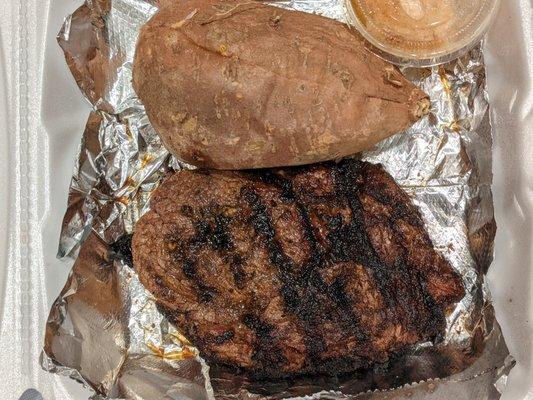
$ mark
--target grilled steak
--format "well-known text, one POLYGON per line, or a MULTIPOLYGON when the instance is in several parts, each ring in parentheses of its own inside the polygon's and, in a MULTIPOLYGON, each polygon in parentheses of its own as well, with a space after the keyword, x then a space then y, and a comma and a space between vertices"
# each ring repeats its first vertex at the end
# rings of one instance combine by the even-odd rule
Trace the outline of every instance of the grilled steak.
POLYGON ((198 348, 205 359, 234 366, 264 377, 287 376, 305 373, 338 373, 371 366, 407 350, 415 343, 439 339, 445 329, 445 315, 464 294, 462 281, 442 255, 435 251, 418 212, 404 192, 380 166, 353 160, 295 168, 254 172, 203 171, 181 171, 170 176, 155 193, 149 211, 137 224, 132 246, 134 265, 142 282, 169 316, 198 348))

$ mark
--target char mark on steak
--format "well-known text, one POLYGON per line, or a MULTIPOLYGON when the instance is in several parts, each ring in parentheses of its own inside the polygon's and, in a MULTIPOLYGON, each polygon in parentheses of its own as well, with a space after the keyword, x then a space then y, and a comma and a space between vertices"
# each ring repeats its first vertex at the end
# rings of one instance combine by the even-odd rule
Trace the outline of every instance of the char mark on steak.
POLYGON ((307 373, 337 373, 368 367, 406 351, 416 343, 438 339, 445 329, 445 316, 464 295, 461 279, 442 255, 435 250, 417 210, 403 191, 380 166, 354 160, 346 160, 339 163, 326 163, 296 168, 247 172, 214 171, 210 172, 181 171, 170 176, 155 193, 149 211, 137 224, 132 246, 134 265, 143 283, 167 314, 210 361, 239 367, 248 372, 265 377, 288 376, 307 373))

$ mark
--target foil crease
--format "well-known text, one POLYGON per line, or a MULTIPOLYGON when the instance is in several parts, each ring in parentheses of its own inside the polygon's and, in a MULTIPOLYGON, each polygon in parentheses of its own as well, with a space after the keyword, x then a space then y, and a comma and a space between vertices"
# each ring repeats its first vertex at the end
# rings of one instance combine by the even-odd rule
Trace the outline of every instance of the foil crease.
MULTIPOLYGON (((93 106, 84 131, 71 183, 57 256, 77 258, 65 287, 52 307, 47 324, 41 364, 48 371, 69 375, 94 389, 95 398, 156 399, 280 399, 284 398, 363 399, 390 399, 404 396, 414 399, 498 399, 513 363, 496 322, 484 276, 491 265, 495 226, 491 188, 492 176, 492 140, 483 56, 479 46, 457 61, 429 69, 404 68, 403 73, 431 95, 432 113, 404 133, 391 137, 361 156, 365 160, 382 165, 411 196, 421 212, 433 242, 463 277, 467 294, 448 319, 445 338, 440 344, 422 343, 413 352, 383 368, 342 378, 304 378, 280 382, 249 382, 245 377, 228 373, 206 364, 195 349, 158 310, 152 296, 143 288, 134 272, 111 244, 132 233, 135 223, 146 210, 150 195, 168 171, 191 167, 170 156, 151 126, 144 110, 131 85, 132 62, 139 28, 157 11, 156 0, 89 0, 66 19, 58 37, 69 67, 84 96, 93 106)), ((317 13, 346 22, 349 18, 342 0, 294 0, 289 2, 274 2, 276 6, 317 13)))

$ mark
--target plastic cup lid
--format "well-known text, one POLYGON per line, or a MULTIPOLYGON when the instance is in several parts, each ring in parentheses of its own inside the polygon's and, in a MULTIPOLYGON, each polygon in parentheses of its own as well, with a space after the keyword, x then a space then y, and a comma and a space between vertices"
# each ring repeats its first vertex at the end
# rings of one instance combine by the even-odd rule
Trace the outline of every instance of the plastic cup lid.
POLYGON ((467 51, 479 41, 487 30, 499 4, 499 0, 347 0, 348 10, 356 27, 369 42, 376 47, 378 53, 391 61, 399 64, 416 65, 420 66, 440 64, 456 57, 467 51))

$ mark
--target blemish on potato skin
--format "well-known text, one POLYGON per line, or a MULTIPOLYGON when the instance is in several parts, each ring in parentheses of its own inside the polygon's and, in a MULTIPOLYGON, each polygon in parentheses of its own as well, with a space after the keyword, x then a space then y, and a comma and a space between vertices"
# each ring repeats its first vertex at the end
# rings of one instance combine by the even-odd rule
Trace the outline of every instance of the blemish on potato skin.
POLYGON ((267 133, 272 133, 274 130, 274 128, 270 123, 266 122, 265 125, 265 129, 267 133))
POLYGON ((345 71, 341 71, 339 75, 340 81, 341 79, 342 84, 345 89, 350 89, 353 83, 352 75, 349 72, 345 71))
POLYGON ((171 120, 174 122, 179 123, 183 123, 187 117, 187 112, 179 112, 171 116, 171 120))
POLYGON ((176 29, 180 28, 185 24, 186 20, 181 20, 175 23, 170 26, 172 29, 176 29))
POLYGON ((261 150, 266 146, 266 142, 263 140, 251 140, 245 145, 247 152, 256 152, 261 150))
POLYGON ((197 162, 203 162, 205 159, 203 155, 196 151, 193 151, 190 157, 193 160, 197 162))
POLYGON ((281 16, 278 14, 274 15, 269 19, 269 26, 270 26, 274 28, 278 28, 281 20, 281 16))
POLYGON ((219 53, 224 56, 227 57, 228 55, 228 49, 226 45, 225 44, 221 44, 219 47, 219 53))
POLYGON ((300 45, 299 50, 303 55, 304 56, 303 63, 303 67, 306 68, 308 67, 308 57, 312 50, 311 48, 303 46, 301 46, 300 45))
POLYGON ((396 87, 403 87, 402 78, 402 77, 397 70, 393 67, 387 67, 385 71, 386 71, 386 75, 385 82, 391 84, 396 87))
POLYGON ((229 145, 233 146, 238 144, 240 140, 240 137, 236 136, 232 136, 234 137, 230 137, 224 141, 229 145))
POLYGON ((238 64, 235 59, 232 59, 226 66, 224 69, 223 73, 225 77, 229 80, 234 81, 236 81, 238 77, 238 64))
POLYGON ((196 129, 198 125, 197 117, 195 116, 189 118, 182 123, 182 128, 184 132, 189 133, 196 131, 196 129))

